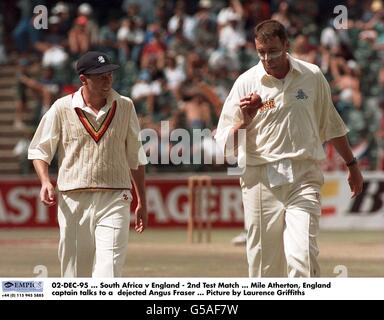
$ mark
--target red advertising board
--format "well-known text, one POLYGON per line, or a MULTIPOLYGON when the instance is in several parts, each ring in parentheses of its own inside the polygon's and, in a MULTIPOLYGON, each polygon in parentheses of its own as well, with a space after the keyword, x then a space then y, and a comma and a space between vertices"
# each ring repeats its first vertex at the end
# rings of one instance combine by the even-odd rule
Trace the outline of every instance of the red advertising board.
POLYGON ((9 180, 1 179, 0 184, 0 227, 51 227, 56 226, 56 207, 47 208, 39 201, 40 185, 38 181, 34 179, 15 179, 9 180))
MULTIPOLYGON (((357 197, 351 199, 351 192, 347 183, 347 177, 345 173, 338 172, 325 175, 325 183, 322 189, 322 218, 320 222, 320 227, 326 229, 351 229, 384 230, 384 173, 380 172, 364 173, 364 185, 363 192, 357 197)), ((39 201, 40 185, 38 180, 34 178, 0 178, 0 228, 29 227, 57 227, 56 207, 47 208, 39 201)), ((149 223, 149 227, 162 227, 185 226, 187 223, 189 212, 187 175, 174 176, 160 176, 147 178, 147 202, 149 223)), ((209 212, 213 227, 243 227, 243 213, 240 187, 238 177, 212 176, 212 186, 209 199, 203 190, 203 201, 200 212, 206 217, 209 212)))
MULTIPOLYGON (((0 179, 0 227, 57 227, 56 207, 47 208, 39 201, 40 183, 34 179, 0 179)), ((147 190, 148 222, 150 227, 162 227, 185 226, 188 219, 189 210, 187 177, 180 178, 147 178, 147 190)), ((243 227, 243 212, 241 198, 241 192, 238 179, 234 178, 213 178, 209 200, 204 189, 201 210, 203 216, 210 214, 213 227, 243 227)))

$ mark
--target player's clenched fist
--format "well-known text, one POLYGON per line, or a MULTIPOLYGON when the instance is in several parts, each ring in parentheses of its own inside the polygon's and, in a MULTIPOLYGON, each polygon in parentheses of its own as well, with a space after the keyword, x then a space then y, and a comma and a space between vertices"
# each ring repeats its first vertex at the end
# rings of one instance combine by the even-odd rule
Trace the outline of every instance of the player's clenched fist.
POLYGON ((256 114, 259 108, 261 108, 262 104, 262 100, 260 96, 256 93, 251 93, 246 96, 245 97, 240 99, 240 108, 243 115, 244 121, 243 119, 244 125, 248 125, 252 120, 256 114))

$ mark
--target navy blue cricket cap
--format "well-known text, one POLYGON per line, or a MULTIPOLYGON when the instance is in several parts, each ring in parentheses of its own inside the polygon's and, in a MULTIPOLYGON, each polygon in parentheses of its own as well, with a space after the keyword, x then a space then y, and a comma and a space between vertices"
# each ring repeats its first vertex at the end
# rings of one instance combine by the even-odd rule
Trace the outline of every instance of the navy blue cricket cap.
POLYGON ((83 55, 79 58, 76 64, 76 70, 79 75, 83 74, 87 75, 104 73, 113 71, 119 68, 121 66, 114 64, 112 64, 109 57, 105 53, 96 51, 89 51, 83 55))

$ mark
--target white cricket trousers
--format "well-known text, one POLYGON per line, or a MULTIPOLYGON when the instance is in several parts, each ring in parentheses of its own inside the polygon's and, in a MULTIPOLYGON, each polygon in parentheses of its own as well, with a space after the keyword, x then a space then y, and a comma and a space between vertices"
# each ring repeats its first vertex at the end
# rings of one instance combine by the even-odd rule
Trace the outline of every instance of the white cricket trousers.
POLYGON ((321 213, 320 188, 324 181, 322 173, 317 162, 308 160, 292 161, 293 182, 270 188, 267 165, 255 166, 247 166, 241 180, 243 201, 247 234, 247 257, 250 277, 320 277, 320 270, 317 260, 318 253, 317 238, 319 230, 319 218, 321 213))
POLYGON ((58 192, 58 219, 60 230, 60 238, 58 254, 61 265, 61 277, 121 277, 127 249, 130 220, 130 206, 132 198, 130 190, 91 191, 58 192))

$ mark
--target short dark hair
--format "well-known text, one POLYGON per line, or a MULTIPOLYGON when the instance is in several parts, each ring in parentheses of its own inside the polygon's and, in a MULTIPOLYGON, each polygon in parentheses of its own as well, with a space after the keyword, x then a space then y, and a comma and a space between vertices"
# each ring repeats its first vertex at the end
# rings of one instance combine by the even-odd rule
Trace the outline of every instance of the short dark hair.
POLYGON ((279 37, 282 42, 286 42, 288 39, 287 33, 285 27, 279 22, 275 20, 264 20, 256 26, 254 30, 255 34, 255 39, 264 42, 271 39, 275 37, 279 37))

